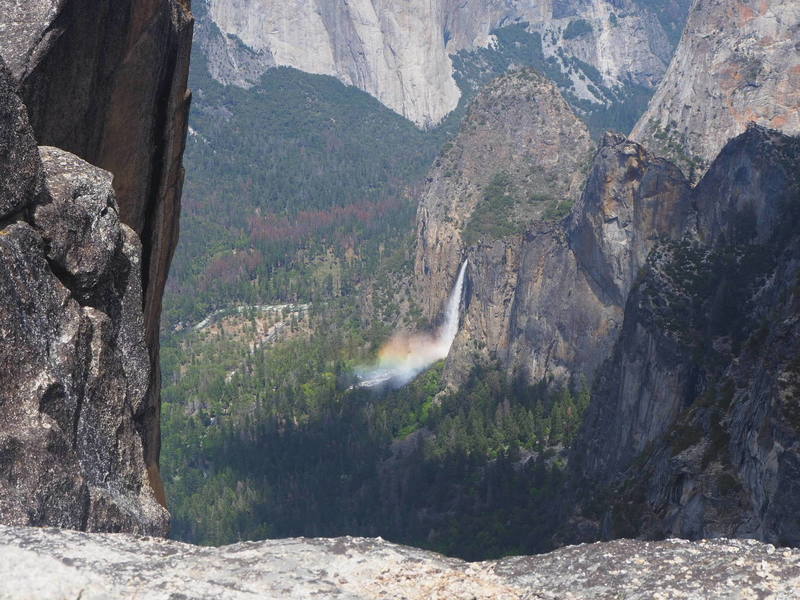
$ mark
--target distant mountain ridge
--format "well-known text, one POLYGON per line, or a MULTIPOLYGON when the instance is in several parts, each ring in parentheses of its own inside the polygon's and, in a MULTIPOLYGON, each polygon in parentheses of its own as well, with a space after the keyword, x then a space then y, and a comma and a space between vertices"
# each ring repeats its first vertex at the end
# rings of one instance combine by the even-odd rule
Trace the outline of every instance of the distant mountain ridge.
POLYGON ((513 23, 525 23, 528 32, 539 34, 539 50, 564 75, 576 96, 590 103, 605 105, 609 100, 575 60, 596 69, 605 87, 618 88, 633 84, 652 89, 658 84, 667 68, 688 7, 688 0, 674 0, 655 6, 642 0, 627 0, 588 2, 580 0, 519 1, 483 0, 391 3, 383 0, 357 0, 342 4, 316 0, 241 0, 234 2, 199 0, 194 7, 199 17, 197 38, 207 56, 212 77, 224 83, 248 87, 256 83, 265 71, 275 66, 290 66, 309 73, 332 75, 373 95, 388 107, 423 127, 433 127, 457 107, 462 92, 457 85, 452 55, 481 48, 491 48, 496 42, 493 30, 513 23))
POLYGON ((800 101, 794 81, 800 46, 797 4, 776 0, 749 8, 738 2, 696 2, 670 71, 634 132, 642 143, 608 132, 587 171, 583 190, 566 219, 543 211, 514 228, 484 227, 475 234, 473 221, 521 210, 510 201, 498 204, 515 185, 531 211, 559 178, 577 173, 562 162, 548 178, 550 184, 510 181, 499 195, 490 184, 492 172, 543 173, 534 157, 578 155, 585 150, 581 130, 567 144, 551 140, 550 127, 571 128, 569 118, 551 113, 547 126, 531 125, 521 117, 550 106, 546 96, 516 85, 497 103, 503 110, 478 112, 505 78, 490 83, 478 96, 453 143, 431 171, 418 211, 418 248, 415 276, 420 301, 429 316, 436 313, 443 300, 435 282, 451 278, 464 256, 470 260, 463 325, 443 372, 452 387, 461 386, 476 363, 499 364, 510 377, 525 376, 532 382, 594 380, 585 422, 569 459, 569 482, 580 509, 563 517, 561 543, 627 536, 664 537, 750 536, 780 544, 800 544, 797 499, 798 450, 797 333, 797 236, 800 160, 797 132, 800 101), (658 129, 657 123, 669 123, 670 134, 658 129))

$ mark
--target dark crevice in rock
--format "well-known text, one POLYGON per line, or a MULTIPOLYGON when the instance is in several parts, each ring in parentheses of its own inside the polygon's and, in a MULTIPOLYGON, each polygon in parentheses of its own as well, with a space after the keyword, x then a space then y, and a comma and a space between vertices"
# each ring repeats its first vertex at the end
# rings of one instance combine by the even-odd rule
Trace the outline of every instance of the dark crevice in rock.
MULTIPOLYGON (((147 291, 150 284, 150 268, 155 237, 156 219, 161 198, 167 152, 166 148, 168 141, 163 137, 168 131, 168 112, 170 108, 167 102, 160 102, 155 117, 153 129, 154 138, 157 142, 152 156, 150 185, 145 202, 143 226, 140 236, 143 243, 142 258, 142 298, 144 303, 147 296, 147 291)), ((171 54, 159 85, 157 94, 159 98, 167 99, 170 95, 170 90, 173 84, 177 59, 171 54)))

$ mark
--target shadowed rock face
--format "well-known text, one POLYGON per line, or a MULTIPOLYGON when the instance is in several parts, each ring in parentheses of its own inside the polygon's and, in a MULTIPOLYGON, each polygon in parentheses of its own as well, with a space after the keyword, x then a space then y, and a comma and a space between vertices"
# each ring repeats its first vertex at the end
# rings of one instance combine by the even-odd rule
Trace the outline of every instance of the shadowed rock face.
POLYGON ((800 375, 797 358, 800 348, 798 280, 800 273, 800 140, 754 126, 727 144, 692 194, 697 224, 680 243, 663 241, 656 245, 627 303, 622 333, 611 358, 601 367, 585 422, 571 457, 572 481, 580 483, 582 506, 569 526, 568 540, 623 536, 753 537, 779 544, 800 545, 800 375))
POLYGON ((36 150, 23 105, 11 90, 11 78, 0 60, 0 131, 16 130, 19 137, 4 145, 16 149, 0 156, 0 169, 15 173, 17 187, 0 195, 0 204, 17 206, 16 214, 6 216, 0 230, 0 422, 0 522, 23 525, 55 525, 92 531, 126 531, 164 535, 168 526, 168 513, 157 501, 148 479, 139 424, 145 411, 150 375, 150 363, 144 336, 141 279, 141 246, 135 233, 120 222, 110 174, 60 149, 45 147, 36 150))
POLYGON ((670 66, 648 108, 630 135, 652 151, 673 161, 695 180, 699 179, 728 140, 743 132, 750 121, 794 135, 800 133, 800 5, 794 0, 766 0, 754 3, 743 0, 702 0, 694 3, 683 36, 670 66))
POLYGON ((15 92, 15 87, 6 66, 0 61, 0 122, 2 126, 0 130, 0 220, 5 220, 21 210, 41 191, 42 182, 40 161, 35 139, 32 134, 26 112, 21 101, 15 92))
POLYGON ((456 138, 437 160, 428 177, 428 184, 420 201, 417 218, 418 240, 415 274, 418 288, 422 292, 423 312, 430 319, 437 314, 448 293, 449 282, 454 280, 461 262, 461 255, 466 245, 489 244, 495 239, 508 236, 506 232, 479 226, 484 221, 493 223, 494 214, 476 214, 476 209, 485 203, 492 181, 502 174, 506 181, 493 195, 504 194, 512 199, 491 211, 504 213, 508 226, 521 231, 526 224, 539 219, 552 204, 577 198, 594 149, 586 126, 574 114, 553 83, 532 69, 524 69, 498 78, 476 97, 456 138), (464 239, 465 230, 473 232, 469 239, 464 239))
POLYGON ((245 543, 219 548, 203 548, 174 542, 123 535, 89 535, 66 531, 0 527, 0 595, 11 600, 31 598, 145 598, 157 600, 178 598, 229 600, 249 598, 277 599, 340 598, 344 600, 515 600, 684 598, 691 600, 740 596, 791 598, 800 584, 800 551, 782 549, 748 540, 712 540, 695 544, 679 540, 652 543, 629 540, 564 548, 550 554, 478 563, 467 563, 422 550, 392 544, 379 539, 350 538, 324 539, 293 539, 245 543))
MULTIPOLYGON (((142 241, 141 279, 143 290, 145 337, 149 352, 151 377, 143 410, 136 412, 154 487, 164 502, 158 470, 160 401, 159 397, 158 334, 162 294, 177 237, 183 171, 181 164, 187 126, 189 97, 186 86, 193 20, 187 0, 29 0, 0 0, 0 54, 9 66, 27 110, 37 143, 64 149, 113 174, 113 183, 121 221, 132 228, 142 241)), ((73 278, 85 279, 84 266, 75 263, 54 232, 55 244, 50 250, 52 257, 71 264, 73 278)), ((43 223, 51 218, 44 207, 38 217, 43 223)), ((20 191, 18 181, 6 186, 20 191)), ((20 199, 7 199, 11 209, 20 199)), ((83 223, 85 235, 95 234, 83 223)), ((106 260, 97 255, 91 260, 106 260)))
POLYGON ((454 349, 461 348, 462 370, 472 361, 471 352, 482 342, 489 353, 507 349, 509 342, 509 327, 523 247, 522 239, 527 226, 542 220, 545 213, 562 202, 577 199, 585 171, 591 159, 593 146, 586 127, 572 112, 553 84, 533 70, 521 70, 497 79, 481 92, 472 104, 459 134, 433 166, 417 212, 417 248, 415 282, 424 314, 430 319, 439 313, 464 256, 469 257, 467 307, 462 323, 462 333, 454 349))

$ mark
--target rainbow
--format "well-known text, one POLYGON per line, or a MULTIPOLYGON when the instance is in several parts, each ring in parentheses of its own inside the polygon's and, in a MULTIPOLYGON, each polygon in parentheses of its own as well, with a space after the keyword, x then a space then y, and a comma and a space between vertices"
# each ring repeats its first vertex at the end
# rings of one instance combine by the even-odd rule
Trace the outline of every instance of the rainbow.
POLYGON ((359 387, 381 387, 386 385, 396 388, 404 386, 434 363, 447 357, 458 330, 460 318, 460 309, 465 272, 467 264, 466 259, 461 267, 446 307, 444 323, 433 333, 410 333, 401 332, 395 333, 379 351, 376 364, 357 368, 356 375, 359 379, 359 387))

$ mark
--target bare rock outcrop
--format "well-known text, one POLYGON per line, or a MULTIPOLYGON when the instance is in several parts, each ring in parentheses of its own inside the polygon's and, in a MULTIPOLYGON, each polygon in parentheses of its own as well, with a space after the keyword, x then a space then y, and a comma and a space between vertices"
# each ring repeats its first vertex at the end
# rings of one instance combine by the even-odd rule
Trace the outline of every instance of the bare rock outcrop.
POLYGON ((0 58, 0 126, 0 191, 0 220, 4 220, 19 212, 41 191, 42 181, 40 160, 36 143, 31 131, 26 111, 15 91, 15 87, 7 69, 0 58))
POLYGON ((800 218, 800 140, 754 126, 727 144, 692 194, 696 225, 681 241, 662 241, 654 248, 628 300, 622 332, 613 354, 599 371, 584 425, 569 462, 581 507, 569 526, 571 540, 621 536, 754 537, 779 544, 800 545, 800 417, 798 365, 800 330, 797 323, 800 246, 797 229, 800 218))
POLYGON ((626 298, 649 252, 658 239, 680 237, 689 219, 688 185, 678 168, 618 134, 607 134, 596 154, 585 128, 551 84, 526 71, 501 78, 478 95, 456 139, 433 168, 418 210, 418 238, 415 277, 424 314, 431 318, 439 312, 448 286, 464 257, 469 259, 462 327, 451 351, 446 374, 453 384, 461 380, 476 360, 498 360, 505 369, 526 374, 532 381, 551 376, 563 379, 583 374, 588 378, 609 353, 621 326, 626 298))
POLYGON ((580 199, 573 209, 568 224, 570 246, 581 264, 598 287, 619 306, 623 305, 638 273, 655 242, 662 237, 678 238, 689 222, 691 207, 685 199, 689 189, 682 175, 672 164, 647 152, 639 145, 617 134, 607 133, 602 148, 594 159, 593 166, 580 199))
POLYGON ((35 598, 50 600, 148 597, 154 600, 182 598, 228 600, 251 598, 290 600, 317 597, 356 600, 388 599, 405 600, 596 600, 622 597, 631 599, 670 598, 695 599, 753 597, 792 598, 800 583, 800 551, 777 548, 749 540, 712 540, 694 544, 680 540, 651 543, 626 540, 564 548, 546 555, 509 558, 492 562, 470 563, 376 539, 352 538, 322 539, 292 539, 244 543, 218 548, 203 548, 169 541, 123 535, 85 534, 48 529, 0 527, 0 597, 9 600, 35 598))
POLYGON ((743 132, 750 121, 794 135, 800 133, 800 6, 793 0, 767 0, 755 3, 744 0, 699 0, 694 3, 683 36, 669 68, 647 110, 630 135, 652 151, 673 161, 695 180, 699 179, 728 140, 743 132))
POLYGON ((150 379, 150 362, 144 337, 141 278, 141 246, 135 233, 120 222, 111 174, 59 149, 35 146, 24 107, 12 90, 12 79, 0 60, 0 131, 16 132, 16 138, 5 140, 0 169, 14 173, 15 187, 0 194, 0 204, 17 208, 4 216, 0 231, 0 421, 0 523, 23 525, 52 525, 97 531, 126 531, 164 535, 168 526, 168 513, 156 500, 145 465, 141 427, 150 379))
POLYGON ((212 76, 224 83, 248 87, 256 83, 266 70, 275 66, 289 66, 310 73, 334 76, 371 94, 387 106, 423 127, 437 124, 458 105, 461 94, 455 80, 451 56, 460 51, 489 47, 496 41, 491 32, 500 25, 525 22, 528 30, 541 36, 541 53, 558 65, 579 98, 601 104, 608 100, 574 66, 575 59, 592 66, 609 89, 632 83, 653 89, 664 74, 674 47, 672 26, 682 26, 684 0, 671 0, 657 12, 634 0, 586 2, 576 0, 520 1, 516 2, 447 0, 396 2, 381 0, 352 0, 346 3, 332 3, 326 0, 200 0, 199 38, 212 76))
MULTIPOLYGON (((181 190, 183 178, 182 159, 187 127, 189 100, 187 82, 193 23, 188 0, 133 0, 97 2, 93 0, 0 0, 0 55, 7 62, 27 111, 37 143, 61 148, 113 174, 113 184, 121 221, 132 228, 142 241, 141 280, 143 290, 145 337, 150 356, 150 381, 138 425, 143 433, 145 455, 154 488, 164 503, 158 467, 160 402, 160 381, 158 339, 162 295, 170 263, 177 241, 181 190)), ((56 245, 49 250, 69 262, 69 250, 56 245)), ((43 207, 39 219, 49 220, 43 207)), ((22 190, 16 182, 7 187, 22 190)))
POLYGON ((465 248, 479 243, 490 244, 497 239, 521 233, 525 224, 542 218, 548 210, 577 199, 593 152, 593 144, 586 127, 574 114, 555 86, 534 70, 527 69, 510 73, 492 82, 473 102, 458 135, 437 160, 428 176, 428 183, 419 204, 417 222, 416 284, 421 293, 424 315, 432 319, 438 312, 447 295, 449 286, 441 283, 454 280, 465 248))

